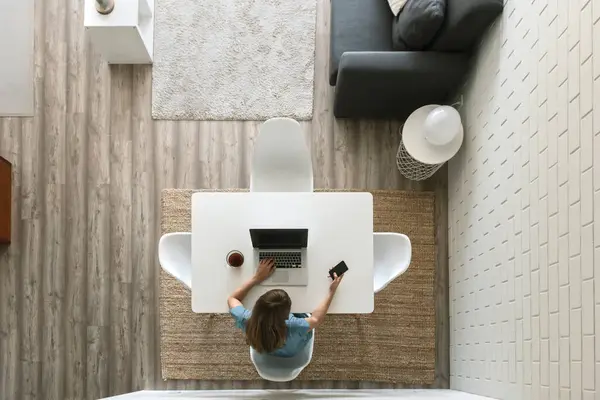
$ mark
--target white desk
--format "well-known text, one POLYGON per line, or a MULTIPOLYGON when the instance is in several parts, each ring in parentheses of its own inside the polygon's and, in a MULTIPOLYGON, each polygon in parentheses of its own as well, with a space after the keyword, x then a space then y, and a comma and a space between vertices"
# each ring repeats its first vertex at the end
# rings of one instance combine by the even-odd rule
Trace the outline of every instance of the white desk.
MULTIPOLYGON (((314 193, 221 193, 201 192, 192 195, 192 310, 198 313, 228 313, 227 297, 246 280, 252 277, 255 271, 255 258, 249 232, 249 228, 308 228, 307 268, 309 277, 307 286, 281 286, 292 298, 292 312, 311 312, 324 299, 330 284, 327 271, 343 259, 349 268, 329 309, 329 313, 371 313, 374 308, 373 277, 373 202, 371 193, 328 192, 314 193), (225 256, 232 250, 240 250, 246 258, 241 268, 228 267, 225 256)), ((275 286, 255 286, 243 302, 250 309, 258 297, 275 286)))

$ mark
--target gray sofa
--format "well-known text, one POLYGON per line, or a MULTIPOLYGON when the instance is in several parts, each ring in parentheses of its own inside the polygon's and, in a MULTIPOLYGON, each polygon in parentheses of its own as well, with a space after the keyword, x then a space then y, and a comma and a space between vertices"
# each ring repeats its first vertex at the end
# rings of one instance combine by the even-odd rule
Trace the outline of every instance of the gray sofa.
POLYGON ((446 0, 445 16, 441 27, 431 43, 423 51, 395 51, 392 41, 392 32, 395 18, 390 9, 387 0, 331 0, 330 85, 335 86, 334 115, 339 118, 394 118, 403 119, 420 106, 443 103, 451 98, 462 83, 468 70, 471 53, 492 21, 502 12, 503 0, 446 0))

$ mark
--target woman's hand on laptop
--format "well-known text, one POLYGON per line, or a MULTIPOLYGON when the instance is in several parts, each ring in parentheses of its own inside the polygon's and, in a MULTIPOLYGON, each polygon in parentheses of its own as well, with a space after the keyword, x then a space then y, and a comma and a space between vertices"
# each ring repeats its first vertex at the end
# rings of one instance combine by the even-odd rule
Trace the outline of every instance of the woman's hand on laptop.
POLYGON ((273 259, 265 259, 261 260, 255 274, 254 278, 258 283, 262 282, 271 276, 276 269, 273 259))
POLYGON ((228 305, 230 309, 239 306, 243 305, 242 302, 248 293, 255 285, 259 284, 269 277, 275 270, 274 260, 271 259, 261 260, 254 276, 233 292, 228 298, 228 305))

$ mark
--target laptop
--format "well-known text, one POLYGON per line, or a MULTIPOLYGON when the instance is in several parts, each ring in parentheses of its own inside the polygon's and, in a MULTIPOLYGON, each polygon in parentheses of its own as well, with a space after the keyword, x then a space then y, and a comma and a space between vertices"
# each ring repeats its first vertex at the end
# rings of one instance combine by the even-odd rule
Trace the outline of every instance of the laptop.
POLYGON ((250 229, 250 234, 255 255, 255 264, 257 268, 260 261, 264 259, 273 259, 275 262, 276 271, 266 280, 261 284, 265 286, 306 286, 308 283, 308 275, 305 263, 308 238, 308 229, 250 229))

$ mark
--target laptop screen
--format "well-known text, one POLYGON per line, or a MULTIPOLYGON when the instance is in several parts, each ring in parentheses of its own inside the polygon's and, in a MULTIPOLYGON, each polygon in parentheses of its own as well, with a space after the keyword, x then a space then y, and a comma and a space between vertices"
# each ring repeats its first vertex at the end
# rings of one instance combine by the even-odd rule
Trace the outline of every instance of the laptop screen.
POLYGON ((269 249, 298 249, 307 247, 308 233, 308 229, 250 229, 250 234, 252 242, 254 248, 269 249))

